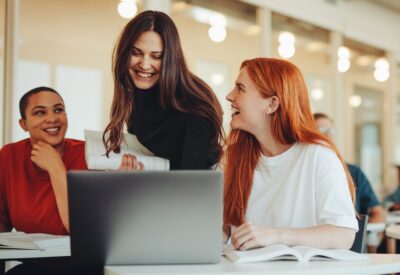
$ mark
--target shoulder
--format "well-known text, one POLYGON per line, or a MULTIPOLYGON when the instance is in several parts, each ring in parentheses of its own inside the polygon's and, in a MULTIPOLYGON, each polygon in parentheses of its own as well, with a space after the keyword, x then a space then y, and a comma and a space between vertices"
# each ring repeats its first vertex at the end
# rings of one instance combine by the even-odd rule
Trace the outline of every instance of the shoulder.
POLYGON ((69 169, 86 169, 85 150, 85 142, 80 140, 70 139, 65 139, 66 147, 63 158, 65 166, 69 169))
POLYGON ((354 175, 352 174, 357 174, 362 173, 362 171, 360 167, 356 165, 347 163, 348 168, 351 174, 354 175))
POLYGON ((314 167, 317 177, 322 178, 326 177, 327 175, 339 173, 345 175, 343 165, 335 151, 324 144, 302 144, 300 145, 303 155, 304 153, 303 162, 310 167, 314 167))
POLYGON ((185 116, 186 125, 191 129, 199 130, 210 129, 211 127, 211 121, 208 119, 199 115, 191 113, 186 113, 185 116))
POLYGON ((11 154, 20 154, 22 150, 24 150, 30 146, 30 139, 28 138, 17 142, 7 144, 3 146, 0 150, 0 155, 3 156, 11 154))
POLYGON ((320 144, 300 143, 298 143, 298 150, 299 150, 310 157, 316 158, 318 161, 329 160, 339 159, 337 155, 334 150, 328 147, 328 145, 320 144))

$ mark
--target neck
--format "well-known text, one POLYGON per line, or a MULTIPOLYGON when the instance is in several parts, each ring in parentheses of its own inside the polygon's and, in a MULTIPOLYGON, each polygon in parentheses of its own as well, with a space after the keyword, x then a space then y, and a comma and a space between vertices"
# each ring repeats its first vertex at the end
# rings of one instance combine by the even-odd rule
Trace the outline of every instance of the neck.
POLYGON ((291 144, 283 144, 279 142, 274 138, 272 134, 271 129, 264 129, 257 134, 255 136, 259 143, 261 148, 261 151, 264 156, 271 157, 279 155, 283 153, 288 150, 291 146, 291 144))

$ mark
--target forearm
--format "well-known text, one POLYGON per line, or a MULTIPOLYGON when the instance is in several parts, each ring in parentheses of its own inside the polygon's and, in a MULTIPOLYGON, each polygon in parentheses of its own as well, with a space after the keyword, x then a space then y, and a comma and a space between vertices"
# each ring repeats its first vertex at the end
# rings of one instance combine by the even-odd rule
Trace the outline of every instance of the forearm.
POLYGON ((370 217, 368 221, 370 223, 385 223, 386 221, 386 212, 384 208, 380 205, 379 205, 372 208, 371 209, 370 213, 370 217))
POLYGON ((319 225, 314 227, 304 228, 292 228, 278 229, 277 236, 277 243, 283 243, 291 246, 296 245, 300 245, 320 248, 325 249, 349 249, 352 245, 354 241, 355 235, 355 230, 353 229, 335 226, 333 225, 319 225))
POLYGON ((51 182, 55 196, 58 209, 62 222, 68 232, 69 232, 69 223, 68 202, 67 181, 66 172, 67 172, 64 166, 49 172, 51 182))

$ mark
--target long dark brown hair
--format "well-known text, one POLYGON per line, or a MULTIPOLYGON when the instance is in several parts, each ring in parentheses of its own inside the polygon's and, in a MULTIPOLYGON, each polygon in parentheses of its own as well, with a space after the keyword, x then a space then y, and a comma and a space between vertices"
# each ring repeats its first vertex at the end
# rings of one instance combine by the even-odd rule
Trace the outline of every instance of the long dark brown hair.
MULTIPOLYGON (((298 142, 309 144, 319 144, 329 148, 335 152, 342 163, 346 175, 349 191, 354 204, 355 200, 355 187, 347 166, 336 147, 331 140, 322 134, 316 129, 310 106, 307 89, 301 72, 295 65, 285 60, 270 58, 257 58, 249 60, 245 60, 241 65, 241 69, 246 69, 249 76, 263 97, 278 96, 280 105, 277 111, 271 114, 271 128, 274 139, 282 144, 291 144, 298 142)), ((224 175, 224 223, 239 226, 245 221, 245 215, 253 181, 254 172, 261 153, 261 149, 258 141, 251 133, 236 129, 231 131, 227 138, 226 161, 224 175)))
POLYGON ((144 11, 136 16, 126 25, 121 34, 118 42, 114 49, 113 56, 114 96, 111 109, 110 121, 105 130, 103 136, 103 140, 104 144, 107 149, 107 156, 111 151, 119 152, 121 143, 124 141, 123 132, 124 123, 128 123, 134 106, 133 93, 135 87, 129 72, 129 66, 133 45, 140 35, 148 31, 153 31, 160 35, 164 46, 160 76, 158 84, 160 88, 160 103, 163 108, 172 108, 187 113, 192 113, 208 119, 212 126, 213 134, 212 143, 212 149, 219 151, 221 157, 222 149, 220 144, 223 138, 222 121, 223 112, 218 100, 210 87, 202 80, 190 72, 186 64, 181 45, 177 28, 169 16, 161 12, 155 11, 144 11))

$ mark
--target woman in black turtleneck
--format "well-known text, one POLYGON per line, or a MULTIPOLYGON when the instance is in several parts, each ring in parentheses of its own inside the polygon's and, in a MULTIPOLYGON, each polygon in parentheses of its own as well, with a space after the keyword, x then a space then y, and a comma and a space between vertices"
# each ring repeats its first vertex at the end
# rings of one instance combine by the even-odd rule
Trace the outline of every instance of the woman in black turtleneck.
MULTIPOLYGON (((140 142, 148 149, 157 156, 169 159, 171 169, 207 169, 218 162, 222 153, 220 142, 222 138, 222 109, 215 95, 207 84, 188 70, 183 54, 177 29, 172 20, 165 13, 154 11, 146 11, 139 14, 126 25, 114 50, 113 66, 114 78, 114 95, 111 113, 111 120, 104 133, 104 140, 107 152, 118 151, 123 139, 123 129, 126 123, 129 133, 135 134, 140 142)), ((130 157, 125 156, 125 160, 136 166, 136 161, 130 157)))

